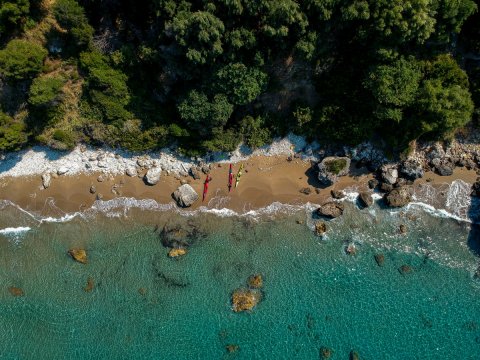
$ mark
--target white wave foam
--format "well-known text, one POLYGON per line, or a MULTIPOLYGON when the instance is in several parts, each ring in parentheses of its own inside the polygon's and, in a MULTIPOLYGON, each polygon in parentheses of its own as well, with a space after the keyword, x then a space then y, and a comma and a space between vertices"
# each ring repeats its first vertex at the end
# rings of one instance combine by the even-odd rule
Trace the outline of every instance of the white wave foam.
POLYGON ((421 202, 412 202, 410 203, 403 208, 407 210, 411 209, 420 208, 425 211, 429 213, 430 215, 443 218, 450 218, 459 221, 471 223, 471 219, 461 217, 454 214, 444 209, 438 209, 433 206, 432 205, 421 202))
POLYGON ((0 234, 5 235, 18 235, 29 231, 32 229, 29 227, 18 227, 12 228, 14 227, 7 227, 9 228, 0 229, 0 234))

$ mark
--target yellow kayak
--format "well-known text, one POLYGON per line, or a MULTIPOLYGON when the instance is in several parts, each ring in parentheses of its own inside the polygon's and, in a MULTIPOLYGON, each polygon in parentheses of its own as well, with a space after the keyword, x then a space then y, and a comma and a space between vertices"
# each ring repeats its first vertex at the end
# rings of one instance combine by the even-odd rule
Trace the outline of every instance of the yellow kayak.
POLYGON ((240 179, 241 175, 242 177, 242 172, 244 168, 244 166, 245 165, 241 164, 238 172, 236 176, 236 180, 235 187, 237 187, 239 183, 240 179))

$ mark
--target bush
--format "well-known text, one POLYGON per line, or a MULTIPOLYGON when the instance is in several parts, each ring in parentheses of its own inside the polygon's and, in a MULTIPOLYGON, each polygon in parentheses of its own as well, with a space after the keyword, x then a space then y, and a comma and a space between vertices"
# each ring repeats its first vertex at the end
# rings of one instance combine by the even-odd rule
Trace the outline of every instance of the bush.
POLYGON ((33 78, 38 73, 42 70, 43 63, 48 53, 46 49, 41 46, 26 40, 13 40, 9 42, 4 50, 0 50, 0 72, 11 80, 24 80, 33 78))
POLYGON ((347 161, 344 159, 338 159, 334 160, 328 161, 325 163, 325 166, 327 171, 337 175, 344 169, 347 164, 347 161))
POLYGON ((250 116, 246 116, 240 123, 240 132, 243 136, 243 140, 246 145, 254 149, 262 146, 271 141, 271 134, 268 128, 265 128, 263 119, 260 117, 254 118, 250 116))
POLYGON ((28 140, 28 136, 25 125, 23 123, 14 121, 11 117, 1 111, 0 112, 0 151, 15 151, 20 149, 28 140))
POLYGON ((55 17, 58 22, 63 28, 67 30, 69 35, 75 43, 77 47, 84 48, 89 46, 92 40, 94 29, 89 24, 83 8, 74 0, 57 0, 53 8, 55 17))
POLYGON ((73 134, 69 132, 60 129, 56 129, 58 130, 55 130, 52 136, 54 140, 58 141, 62 143, 68 148, 70 149, 74 147, 75 143, 73 134))
POLYGON ((65 83, 65 79, 58 77, 39 77, 34 80, 30 88, 29 95, 29 103, 35 106, 55 105, 54 103, 58 101, 61 95, 61 90, 65 83))

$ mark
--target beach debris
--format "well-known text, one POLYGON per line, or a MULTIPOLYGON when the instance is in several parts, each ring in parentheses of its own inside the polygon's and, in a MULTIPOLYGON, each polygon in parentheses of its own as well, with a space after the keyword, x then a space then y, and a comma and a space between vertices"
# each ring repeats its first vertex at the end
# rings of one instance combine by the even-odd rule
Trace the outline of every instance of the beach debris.
POLYGON ((147 172, 145 176, 145 182, 149 185, 156 185, 159 181, 161 176, 162 168, 160 167, 151 167, 147 172))
POLYGON ((236 312, 249 311, 253 309, 261 300, 262 296, 261 292, 257 290, 247 289, 236 289, 232 295, 232 303, 233 311, 236 312))
POLYGON ((185 255, 187 253, 187 249, 183 248, 173 248, 168 252, 168 256, 172 258, 174 258, 185 255))
POLYGON ((412 200, 411 193, 411 188, 406 186, 401 186, 403 187, 396 188, 387 193, 384 197, 384 199, 386 203, 389 207, 402 207, 406 205, 412 200))
POLYGON ((418 160, 412 159, 408 159, 403 162, 400 167, 400 174, 405 178, 409 180, 415 180, 424 176, 424 170, 422 165, 418 160))
POLYGON ((132 177, 134 177, 138 175, 137 170, 135 167, 128 167, 125 172, 127 176, 132 177))
POLYGON ((87 292, 91 292, 93 290, 94 286, 94 281, 92 277, 88 277, 86 286, 84 287, 84 291, 87 292))
POLYGON ((374 258, 378 266, 384 266, 385 258, 384 254, 380 253, 378 253, 374 255, 374 258))
POLYGON ((332 355, 333 351, 332 349, 324 346, 321 346, 319 350, 320 359, 330 359, 332 355))
POLYGON ((249 276, 249 278, 247 279, 247 283, 250 288, 253 289, 259 289, 263 287, 263 279, 261 274, 256 274, 249 276))
POLYGON ((195 203, 199 198, 199 196, 195 190, 188 184, 184 184, 179 187, 172 195, 175 200, 179 206, 184 207, 189 207, 195 203))
POLYGON ((57 174, 59 175, 63 175, 67 173, 70 169, 67 167, 63 166, 57 169, 57 174))
POLYGON ((385 164, 380 167, 380 175, 383 182, 387 184, 392 185, 396 183, 398 178, 398 172, 397 165, 395 164, 385 164))
POLYGON ((331 194, 332 198, 337 199, 343 199, 345 197, 345 193, 341 190, 331 190, 331 194))
POLYGON ((234 344, 227 344, 225 347, 228 353, 234 353, 238 351, 240 347, 238 346, 240 345, 234 344))
POLYGON ((349 355, 349 360, 360 360, 359 354, 355 350, 351 350, 351 351, 349 355))
POLYGON ((76 249, 72 249, 68 250, 68 254, 76 261, 80 263, 85 264, 87 263, 87 255, 86 250, 82 249, 74 248, 76 249))
POLYGON ((347 157, 326 157, 317 165, 318 169, 318 178, 321 183, 328 186, 333 184, 337 181, 339 177, 347 175, 349 171, 351 160, 347 157))
POLYGON ((44 189, 46 189, 50 187, 51 183, 51 177, 50 173, 44 173, 41 177, 42 181, 42 185, 44 189))
POLYGON ((323 216, 329 218, 336 218, 342 215, 344 210, 344 206, 342 203, 332 202, 327 202, 318 208, 316 211, 319 216, 323 216))
POLYGON ((371 207, 369 206, 373 205, 373 199, 370 193, 366 192, 360 192, 359 197, 358 195, 358 200, 362 207, 371 207))
POLYGON ((327 231, 327 227, 325 222, 321 221, 317 221, 315 224, 315 235, 320 236, 321 236, 327 231))
POLYGON ((356 255, 357 251, 357 249, 354 243, 352 242, 348 244, 347 244, 345 248, 345 251, 347 255, 352 255, 352 256, 356 255))
POLYGON ((399 227, 399 232, 402 234, 406 234, 407 232, 407 226, 405 224, 401 224, 399 227))
POLYGON ((12 286, 8 288, 8 290, 12 296, 19 297, 24 296, 24 292, 21 288, 12 286))
POLYGON ((403 275, 404 275, 412 272, 412 268, 408 265, 403 265, 397 270, 403 275))
POLYGON ((312 189, 309 187, 305 187, 301 189, 300 188, 299 192, 306 195, 310 195, 312 193, 312 189))
POLYGON ((89 191, 91 194, 95 194, 96 192, 97 191, 95 186, 93 185, 92 184, 89 190, 89 191))

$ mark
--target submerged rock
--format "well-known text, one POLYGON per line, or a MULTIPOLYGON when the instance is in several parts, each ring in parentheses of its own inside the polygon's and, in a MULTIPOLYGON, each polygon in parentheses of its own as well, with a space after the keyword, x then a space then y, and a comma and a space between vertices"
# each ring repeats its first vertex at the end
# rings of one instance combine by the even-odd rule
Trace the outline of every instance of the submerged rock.
POLYGON ((329 347, 322 346, 319 350, 320 359, 330 359, 332 355, 333 352, 332 349, 328 348, 329 347))
POLYGON ((327 202, 317 209, 317 213, 318 215, 330 218, 334 218, 338 217, 342 215, 344 210, 344 206, 342 203, 332 202, 327 202))
POLYGON ((263 287, 263 279, 261 275, 262 274, 256 274, 250 276, 247 281, 249 287, 254 289, 258 289, 263 287))
POLYGON ((370 193, 366 192, 361 192, 358 197, 358 199, 361 205, 365 207, 369 207, 369 206, 373 205, 373 199, 370 193))
POLYGON ((374 255, 375 260, 378 266, 383 266, 385 261, 385 257, 384 254, 380 253, 374 255))
POLYGON ((408 265, 403 265, 397 270, 403 275, 404 275, 412 272, 412 268, 408 265))
POLYGON ((41 176, 42 180, 42 185, 44 189, 46 189, 50 187, 51 183, 51 175, 48 173, 46 173, 41 176))
POLYGON ((188 251, 184 248, 173 248, 168 252, 168 256, 172 258, 182 256, 186 254, 187 252, 188 251))
POLYGON ((234 353, 238 351, 239 349, 239 345, 233 344, 227 344, 226 347, 225 347, 228 353, 234 353))
POLYGON ((321 221, 317 221, 315 224, 315 235, 320 236, 321 236, 327 231, 327 227, 325 223, 326 222, 321 221))
POLYGON ((10 287, 9 286, 8 290, 12 296, 19 297, 24 296, 24 293, 22 289, 18 287, 12 287, 14 286, 10 287))
POLYGON ((319 170, 318 178, 321 183, 328 186, 331 185, 337 181, 339 177, 347 175, 349 171, 351 160, 347 157, 325 157, 318 165, 318 172, 319 170))
POLYGON ((349 360, 360 360, 359 354, 356 351, 352 350, 349 355, 349 360))
POLYGON ((354 243, 350 243, 346 246, 345 250, 346 254, 351 255, 356 255, 357 251, 357 249, 354 243))
POLYGON ((145 176, 145 182, 150 185, 156 185, 160 180, 162 169, 161 167, 151 167, 147 172, 145 176))
POLYGON ((91 292, 93 290, 94 286, 94 282, 93 278, 89 277, 88 277, 86 286, 84 287, 84 291, 87 292, 91 292))
POLYGON ((87 263, 87 254, 85 250, 83 249, 70 249, 69 251, 68 249, 68 254, 76 261, 80 263, 85 264, 87 263))
POLYGON ((386 203, 389 207, 402 207, 406 205, 412 200, 411 195, 411 190, 409 187, 403 186, 404 187, 396 188, 392 190, 384 196, 384 199, 386 203))
POLYGON ((246 289, 238 289, 233 292, 232 297, 232 303, 233 311, 236 312, 249 311, 253 309, 261 300, 262 296, 260 292, 256 290, 246 289))
POLYGON ((173 197, 179 206, 184 207, 189 207, 195 203, 199 198, 199 196, 193 188, 188 184, 183 184, 185 185, 181 185, 173 194, 173 197))
POLYGON ((399 230, 401 234, 405 234, 407 233, 407 229, 406 225, 402 224, 399 226, 399 230))

